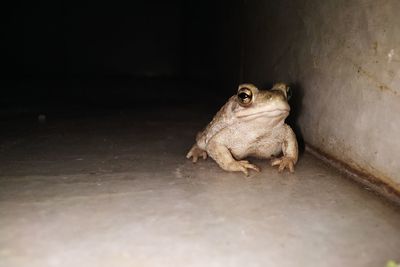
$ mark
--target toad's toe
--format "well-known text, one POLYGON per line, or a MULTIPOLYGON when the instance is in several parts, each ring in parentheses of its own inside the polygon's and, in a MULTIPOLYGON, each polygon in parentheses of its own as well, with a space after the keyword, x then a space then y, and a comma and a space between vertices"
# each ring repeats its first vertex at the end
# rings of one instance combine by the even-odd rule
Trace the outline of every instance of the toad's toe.
POLYGON ((294 171, 295 160, 293 158, 287 157, 281 157, 283 158, 278 158, 271 160, 271 166, 279 166, 278 168, 278 172, 281 172, 285 170, 283 169, 288 169, 292 174, 294 171))

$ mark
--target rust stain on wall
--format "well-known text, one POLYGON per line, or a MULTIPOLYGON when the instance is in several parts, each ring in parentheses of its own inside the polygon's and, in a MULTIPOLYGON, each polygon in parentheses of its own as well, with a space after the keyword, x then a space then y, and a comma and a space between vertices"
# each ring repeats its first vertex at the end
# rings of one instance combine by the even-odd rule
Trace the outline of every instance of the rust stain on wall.
POLYGON ((396 96, 399 96, 398 92, 394 89, 392 88, 380 81, 374 76, 359 65, 353 63, 354 67, 357 69, 357 73, 358 73, 368 78, 368 80, 375 84, 375 85, 380 91, 385 92, 389 92, 396 96))
POLYGON ((369 172, 357 165, 357 167, 352 166, 346 162, 343 161, 307 143, 306 146, 306 150, 315 156, 337 169, 344 173, 354 180, 367 186, 374 190, 376 192, 400 205, 400 186, 387 177, 378 177, 369 173, 369 172))

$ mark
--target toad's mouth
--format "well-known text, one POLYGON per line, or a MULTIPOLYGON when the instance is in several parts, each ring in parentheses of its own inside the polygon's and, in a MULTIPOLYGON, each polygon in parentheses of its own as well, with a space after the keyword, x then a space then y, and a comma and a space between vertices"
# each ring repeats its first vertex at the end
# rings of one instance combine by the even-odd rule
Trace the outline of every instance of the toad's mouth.
POLYGON ((267 117, 274 118, 284 116, 288 116, 290 110, 286 108, 276 108, 278 109, 268 110, 253 110, 253 112, 250 112, 246 110, 240 111, 236 113, 236 117, 240 118, 244 118, 263 117, 267 117))

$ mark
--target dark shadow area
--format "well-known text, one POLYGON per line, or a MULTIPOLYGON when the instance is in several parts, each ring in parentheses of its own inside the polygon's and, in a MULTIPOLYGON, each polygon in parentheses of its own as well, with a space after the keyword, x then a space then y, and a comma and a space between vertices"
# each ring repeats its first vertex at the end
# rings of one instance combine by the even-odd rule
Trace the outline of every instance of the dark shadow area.
POLYGON ((52 111, 62 109, 89 109, 120 108, 135 109, 139 106, 151 107, 197 103, 219 103, 234 91, 239 79, 240 40, 239 22, 238 17, 240 1, 213 1, 191 2, 175 0, 167 2, 159 1, 134 1, 101 3, 92 1, 85 1, 77 3, 66 1, 44 1, 37 3, 26 1, 8 3, 3 46, 3 65, 5 70, 2 74, 0 103, 2 111, 6 110, 8 114, 21 112, 52 111))
POLYGON ((286 121, 291 127, 295 133, 297 138, 299 149, 299 153, 302 154, 305 152, 305 143, 301 130, 299 123, 298 125, 299 117, 300 113, 301 115, 302 109, 302 104, 304 93, 304 92, 300 84, 295 83, 290 85, 292 91, 292 95, 289 101, 289 102, 291 109, 290 114, 286 121))

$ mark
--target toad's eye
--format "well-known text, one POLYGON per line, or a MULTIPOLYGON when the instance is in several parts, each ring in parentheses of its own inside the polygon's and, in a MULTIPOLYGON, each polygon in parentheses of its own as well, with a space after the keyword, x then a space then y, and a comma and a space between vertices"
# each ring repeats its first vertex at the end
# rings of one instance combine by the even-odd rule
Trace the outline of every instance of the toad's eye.
POLYGON ((253 95, 251 90, 247 88, 242 88, 238 90, 237 97, 239 104, 243 106, 247 106, 251 104, 253 95))

